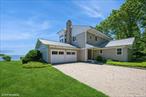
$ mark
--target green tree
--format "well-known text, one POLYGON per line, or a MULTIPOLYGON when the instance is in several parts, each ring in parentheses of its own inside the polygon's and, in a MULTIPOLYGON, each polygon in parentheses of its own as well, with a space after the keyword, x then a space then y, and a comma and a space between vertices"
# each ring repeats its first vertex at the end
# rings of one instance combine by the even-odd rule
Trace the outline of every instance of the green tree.
POLYGON ((40 51, 36 50, 30 50, 22 60, 23 65, 24 64, 27 63, 31 61, 42 61, 42 55, 40 51))
POLYGON ((114 39, 120 39, 132 37, 135 37, 135 42, 133 47, 134 51, 134 52, 138 52, 145 51, 145 44, 146 44, 145 40, 145 36, 146 20, 146 0, 126 0, 124 4, 121 6, 119 10, 113 10, 108 18, 103 21, 98 25, 97 24, 96 29, 106 34, 111 36, 111 34, 114 39))
POLYGON ((7 55, 3 55, 5 56, 2 56, 3 60, 7 61, 11 61, 11 57, 7 55))

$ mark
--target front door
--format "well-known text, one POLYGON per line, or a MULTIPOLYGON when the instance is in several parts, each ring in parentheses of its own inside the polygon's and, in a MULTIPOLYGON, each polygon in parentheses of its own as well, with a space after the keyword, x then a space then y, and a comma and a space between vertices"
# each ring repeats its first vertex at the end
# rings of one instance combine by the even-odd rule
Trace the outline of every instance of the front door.
POLYGON ((91 49, 88 49, 88 59, 91 59, 91 49))

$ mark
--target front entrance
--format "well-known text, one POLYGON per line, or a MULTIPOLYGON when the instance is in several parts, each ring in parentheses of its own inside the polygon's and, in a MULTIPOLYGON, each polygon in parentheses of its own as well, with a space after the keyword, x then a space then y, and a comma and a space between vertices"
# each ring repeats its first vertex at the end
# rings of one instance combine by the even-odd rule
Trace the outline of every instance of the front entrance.
POLYGON ((92 53, 91 49, 88 49, 88 59, 92 59, 92 53))

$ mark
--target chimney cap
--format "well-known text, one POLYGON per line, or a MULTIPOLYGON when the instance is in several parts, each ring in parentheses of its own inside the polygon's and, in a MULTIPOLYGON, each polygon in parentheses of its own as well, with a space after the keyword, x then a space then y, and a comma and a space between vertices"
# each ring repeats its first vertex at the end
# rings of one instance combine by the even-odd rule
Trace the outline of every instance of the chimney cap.
POLYGON ((67 23, 71 23, 73 22, 69 19, 68 21, 67 19, 67 23))

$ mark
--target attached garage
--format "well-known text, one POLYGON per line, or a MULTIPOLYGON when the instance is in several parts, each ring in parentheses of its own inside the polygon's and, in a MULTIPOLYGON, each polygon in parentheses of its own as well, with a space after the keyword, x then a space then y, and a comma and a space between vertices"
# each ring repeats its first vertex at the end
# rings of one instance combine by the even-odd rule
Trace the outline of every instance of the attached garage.
POLYGON ((59 63, 72 62, 76 62, 77 60, 77 52, 74 50, 60 50, 52 49, 51 52, 51 63, 59 63))
POLYGON ((77 60, 77 51, 80 49, 76 47, 69 44, 57 42, 50 41, 41 39, 38 40, 38 41, 35 49, 40 50, 42 52, 43 58, 46 62, 54 64, 55 63, 63 63, 72 62, 76 62, 77 60), (39 49, 42 48, 42 44, 43 46, 44 44, 43 49, 39 49))

